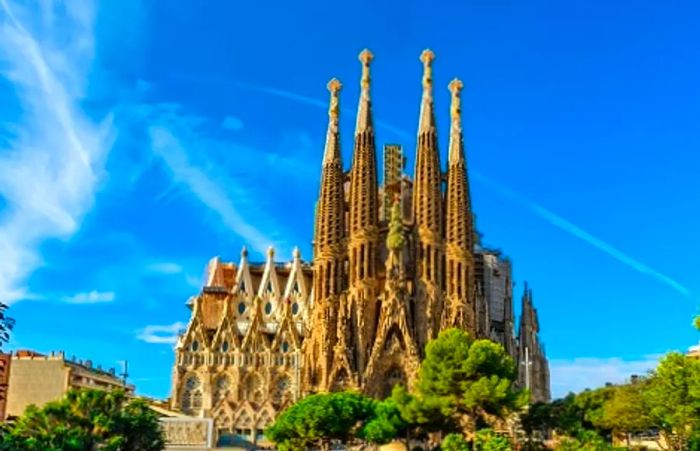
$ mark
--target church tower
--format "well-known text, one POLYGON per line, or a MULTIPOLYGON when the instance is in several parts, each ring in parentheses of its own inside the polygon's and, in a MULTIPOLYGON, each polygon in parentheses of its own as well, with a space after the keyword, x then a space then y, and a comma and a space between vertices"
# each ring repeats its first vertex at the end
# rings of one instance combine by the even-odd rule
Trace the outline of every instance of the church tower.
MULTIPOLYGON (((373 58, 372 53, 366 49, 358 55, 362 65, 361 92, 358 106, 353 159, 350 177, 348 238, 348 278, 349 282, 348 299, 348 325, 352 331, 348 338, 354 351, 354 369, 361 375, 364 370, 370 346, 373 341, 377 318, 377 273, 379 234, 378 215, 379 211, 375 137, 370 96, 370 63, 373 58)), ((347 327, 340 333, 349 332, 347 327)))
POLYGON ((413 206, 414 228, 416 247, 416 280, 415 321, 418 344, 421 350, 428 341, 436 336, 440 325, 442 309, 441 287, 443 283, 443 259, 444 253, 442 237, 443 227, 441 182, 442 176, 440 165, 432 91, 433 84, 432 73, 433 52, 425 49, 420 58, 424 65, 423 80, 423 92, 420 112, 413 192, 413 206))
POLYGON ((336 79, 332 79, 327 85, 330 95, 329 120, 322 166, 320 191, 316 209, 316 220, 314 241, 313 280, 313 324, 324 324, 326 327, 312 329, 305 345, 309 362, 305 370, 305 378, 309 387, 326 389, 336 343, 336 333, 341 294, 343 290, 343 267, 345 255, 344 216, 345 216, 344 181, 339 132, 339 94, 342 84, 336 79))
POLYGON ((446 197, 446 281, 444 307, 442 319, 442 328, 457 327, 466 329, 474 336, 476 329, 476 296, 474 285, 473 232, 471 204, 461 123, 461 100, 460 95, 464 84, 455 78, 449 85, 451 96, 451 120, 446 197))

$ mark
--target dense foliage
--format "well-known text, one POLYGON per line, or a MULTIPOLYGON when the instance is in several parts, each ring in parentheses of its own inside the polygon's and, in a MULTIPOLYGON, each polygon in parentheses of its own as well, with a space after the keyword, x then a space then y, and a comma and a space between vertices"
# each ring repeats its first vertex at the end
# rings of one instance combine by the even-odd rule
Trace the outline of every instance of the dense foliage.
POLYGON ((164 449, 164 441, 157 416, 142 400, 130 400, 120 391, 107 392, 94 390, 75 390, 69 392, 64 399, 49 403, 42 408, 30 406, 21 417, 3 426, 0 438, 0 450, 27 451, 157 451, 164 449))
POLYGON ((265 434, 282 450, 294 450, 309 447, 328 448, 332 441, 348 442, 355 441, 382 444, 395 440, 407 440, 411 438, 426 438, 431 434, 446 435, 441 447, 453 449, 471 449, 473 441, 478 450, 498 451, 511 449, 509 441, 488 431, 474 434, 482 425, 490 425, 524 405, 526 394, 513 388, 516 373, 514 363, 501 346, 486 340, 473 340, 462 330, 450 329, 443 332, 428 344, 415 386, 415 390, 409 392, 404 386, 395 386, 391 397, 381 401, 375 400, 353 392, 315 394, 301 400, 282 413, 265 434))
POLYGON ((440 333, 438 338, 429 342, 426 348, 426 355, 421 365, 416 386, 415 399, 430 410, 439 412, 444 418, 443 422, 453 422, 460 425, 463 432, 470 433, 481 427, 491 426, 498 420, 523 407, 527 401, 527 393, 514 389, 514 382, 517 375, 514 362, 501 346, 489 340, 472 340, 465 331, 457 329, 449 329, 440 333))
POLYGON ((352 392, 332 393, 311 395, 298 402, 282 413, 271 427, 266 430, 266 434, 282 451, 289 450, 303 449, 307 447, 316 446, 325 449, 329 447, 331 440, 347 441, 357 433, 360 426, 373 416, 375 405, 375 401, 362 395, 352 392))
POLYGON ((700 360, 677 353, 670 353, 662 358, 657 368, 646 377, 635 379, 632 383, 589 390, 557 400, 549 404, 534 404, 521 419, 523 429, 529 437, 533 437, 536 433, 551 430, 560 437, 558 450, 579 449, 601 450, 610 449, 613 436, 629 447, 631 434, 659 431, 659 446, 668 450, 687 450, 700 449, 700 360))

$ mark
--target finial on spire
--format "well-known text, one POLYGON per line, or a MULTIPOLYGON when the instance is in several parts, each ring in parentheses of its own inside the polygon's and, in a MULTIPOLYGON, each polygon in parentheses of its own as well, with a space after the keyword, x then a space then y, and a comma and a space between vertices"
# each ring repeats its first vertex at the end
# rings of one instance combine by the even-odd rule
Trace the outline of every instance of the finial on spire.
POLYGON ((361 87, 365 90, 369 88, 370 81, 370 77, 369 66, 374 57, 370 50, 364 49, 359 55, 359 59, 362 63, 362 70, 361 87))
POLYGON ((456 163, 464 159, 463 147, 461 135, 461 92, 464 86, 461 80, 455 78, 450 82, 448 86, 451 93, 451 123, 450 140, 449 161, 452 163, 456 163))
POLYGON ((460 95, 462 90, 464 86, 462 81, 456 78, 451 81, 449 85, 449 89, 452 95, 451 108, 451 117, 456 126, 460 126, 459 122, 461 118, 461 102, 460 95))
POLYGON ((248 251, 246 246, 245 245, 242 247, 241 254, 241 258, 246 259, 248 255, 248 251))
POLYGON ((370 62, 373 60, 374 56, 367 48, 360 53, 358 57, 362 64, 361 92, 357 117, 356 130, 356 134, 364 132, 372 128, 372 124, 370 100, 370 62))
POLYGON ((327 87, 331 94, 331 97, 329 111, 329 116, 334 120, 338 118, 339 114, 339 91, 341 90, 342 86, 341 82, 338 79, 334 78, 328 82, 327 87))
POLYGON ((272 260, 274 258, 275 252, 274 248, 275 247, 269 246, 267 250, 267 255, 268 259, 272 260))
POLYGON ((433 83, 432 76, 432 63, 436 57, 431 50, 427 49, 420 54, 420 61, 423 62, 424 69, 422 82, 423 88, 418 133, 421 134, 435 131, 435 121, 433 107, 433 100, 432 87, 433 83))
POLYGON ((429 49, 425 49, 421 54, 420 59, 424 66, 423 81, 423 86, 425 90, 431 89, 432 85, 432 63, 435 58, 435 54, 429 49))
POLYGON ((300 249, 299 248, 295 246, 294 250, 293 251, 293 256, 294 260, 299 260, 301 257, 300 249))

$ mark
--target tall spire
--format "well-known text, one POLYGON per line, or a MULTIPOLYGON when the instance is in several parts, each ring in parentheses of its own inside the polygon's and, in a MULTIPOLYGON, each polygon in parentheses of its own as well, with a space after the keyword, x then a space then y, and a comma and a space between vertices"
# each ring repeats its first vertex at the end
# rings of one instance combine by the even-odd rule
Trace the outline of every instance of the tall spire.
MULTIPOLYGON (((334 78, 327 85, 330 95, 329 120, 323 161, 320 190, 316 214, 315 249, 314 259, 340 259, 342 255, 342 245, 344 237, 344 203, 343 172, 340 147, 339 126, 339 92, 342 84, 334 78)), ((340 291, 340 287, 335 283, 316 289, 327 293, 340 291)), ((321 292, 316 292, 315 296, 322 296, 321 292)), ((336 274, 339 281, 341 274, 336 274)))
POLYGON ((435 336, 440 326, 442 314, 441 288, 443 277, 443 258, 444 252, 442 238, 442 206, 443 202, 441 189, 442 175, 440 165, 432 95, 432 63, 435 57, 432 51, 424 50, 420 58, 423 64, 423 89, 418 134, 413 193, 413 211, 416 234, 416 248, 417 262, 416 280, 419 301, 417 307, 416 330, 420 349, 435 336))
POLYGON ((461 125, 461 100, 460 95, 464 84, 456 78, 449 85, 451 96, 451 121, 446 198, 446 252, 447 260, 446 295, 448 306, 443 317, 443 327, 457 326, 465 328, 472 333, 476 333, 476 308, 475 301, 472 217, 470 197, 461 125))
MULTIPOLYGON (((316 208, 316 225, 314 234, 313 287, 314 304, 313 319, 314 324, 326 324, 324 328, 315 328, 305 344, 308 366, 304 376, 310 387, 326 389, 333 358, 332 352, 335 344, 340 292, 344 290, 343 283, 342 262, 345 256, 344 239, 344 218, 345 214, 344 193, 344 177, 341 156, 339 128, 339 94, 342 84, 335 78, 329 81, 327 87, 330 93, 329 119, 322 168, 320 192, 316 208)), ((295 251, 295 262, 299 257, 295 251)))
POLYGON ((421 53, 420 59, 424 66, 422 82, 423 90, 419 126, 419 133, 429 132, 435 130, 435 122, 433 100, 432 89, 433 85, 432 74, 432 63, 436 57, 431 50, 427 49, 421 53))
POLYGON ((373 129, 373 124, 371 110, 370 87, 371 78, 370 77, 370 64, 374 57, 374 56, 367 48, 359 54, 359 59, 362 64, 361 92, 358 109, 356 127, 356 134, 373 129))
POLYGON ((351 172, 349 216, 350 247, 357 247, 358 253, 354 258, 351 254, 350 283, 365 277, 372 278, 375 273, 374 255, 377 247, 368 245, 371 240, 376 245, 377 238, 371 235, 376 235, 378 224, 378 194, 375 140, 369 94, 369 65, 373 57, 371 52, 365 48, 360 54, 359 58, 362 63, 361 94, 358 108, 353 160, 351 172), (353 267, 352 260, 359 264, 353 267))
POLYGON ((369 50, 363 50, 359 57, 362 64, 361 93, 358 107, 353 160, 350 178, 349 207, 348 271, 349 293, 348 301, 354 316, 354 326, 356 342, 353 344, 358 370, 363 371, 367 353, 374 338, 376 319, 376 285, 379 236, 378 225, 378 190, 375 140, 369 92, 370 86, 369 65, 373 57, 369 50))

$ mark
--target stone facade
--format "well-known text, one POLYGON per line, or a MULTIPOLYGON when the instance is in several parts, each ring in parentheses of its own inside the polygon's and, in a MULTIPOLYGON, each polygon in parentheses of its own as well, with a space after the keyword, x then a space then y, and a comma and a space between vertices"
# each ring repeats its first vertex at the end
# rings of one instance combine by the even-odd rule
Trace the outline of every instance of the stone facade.
POLYGON ((414 174, 412 179, 403 174, 403 151, 399 145, 385 146, 385 185, 379 186, 374 124, 370 91, 370 64, 374 56, 367 49, 359 55, 362 67, 352 163, 346 172, 342 161, 339 123, 341 83, 335 79, 329 81, 330 101, 328 126, 321 170, 319 196, 316 204, 312 263, 303 263, 297 250, 291 263, 277 264, 271 249, 264 264, 250 264, 244 250, 239 265, 212 260, 202 292, 191 300, 192 319, 177 344, 171 406, 188 414, 214 418, 219 436, 256 439, 282 408, 307 393, 353 388, 378 397, 387 396, 395 383, 412 384, 426 343, 447 327, 459 327, 480 338, 492 338, 502 343, 513 357, 519 357, 514 336, 510 264, 487 251, 475 249, 473 223, 466 158, 461 125, 461 81, 454 79, 448 86, 451 96, 449 146, 446 171, 440 162, 433 97, 432 65, 435 57, 428 49, 422 53, 423 79, 414 174))
POLYGON ((301 392, 301 343, 309 321, 312 275, 310 266, 303 263, 297 250, 291 263, 280 265, 275 263, 273 250, 268 251, 266 263, 251 263, 244 248, 239 264, 223 263, 216 259, 210 262, 202 292, 187 303, 192 310, 189 324, 176 345, 176 361, 173 375, 172 408, 192 416, 213 417, 216 421, 217 435, 223 440, 239 440, 254 441, 274 418, 279 410, 297 399, 301 392))
POLYGON ((27 406, 32 405, 42 406, 47 403, 61 399, 69 389, 85 388, 105 390, 121 389, 130 395, 134 390, 133 385, 125 385, 121 378, 117 377, 114 370, 107 371, 94 367, 90 361, 78 361, 74 359, 67 360, 63 352, 52 353, 48 356, 31 351, 18 351, 12 356, 9 374, 7 392, 6 417, 22 415, 27 406))

